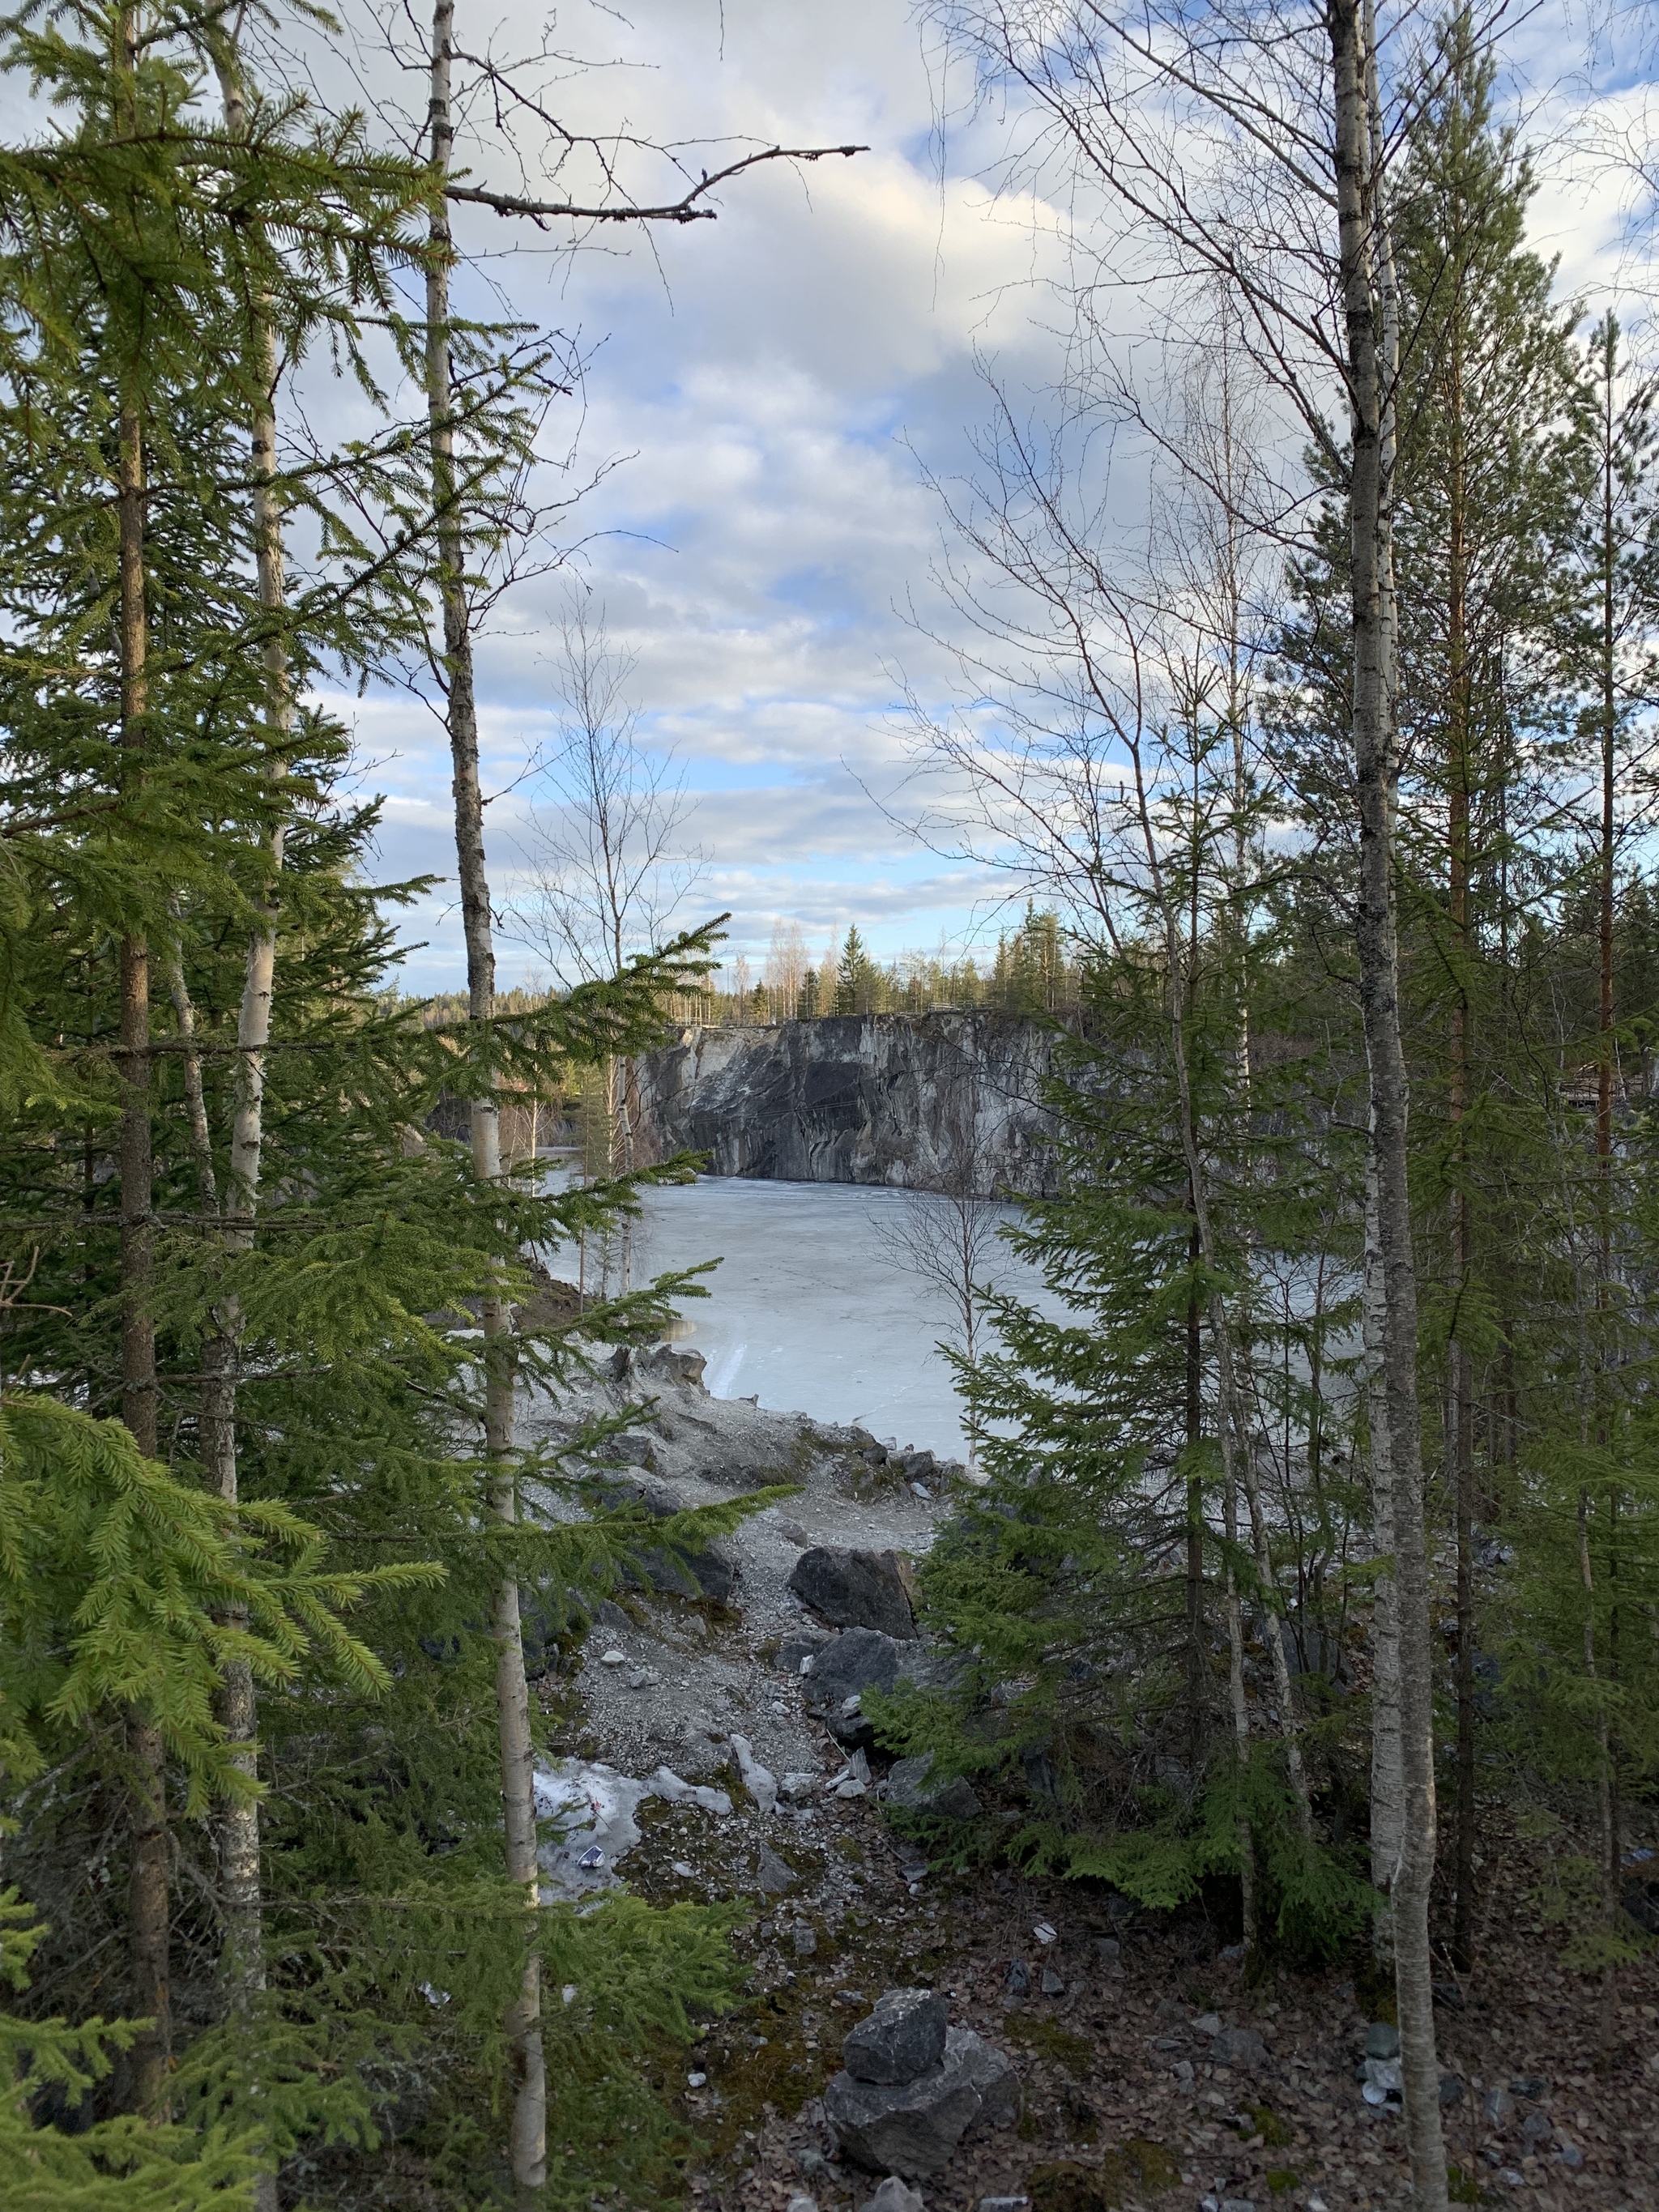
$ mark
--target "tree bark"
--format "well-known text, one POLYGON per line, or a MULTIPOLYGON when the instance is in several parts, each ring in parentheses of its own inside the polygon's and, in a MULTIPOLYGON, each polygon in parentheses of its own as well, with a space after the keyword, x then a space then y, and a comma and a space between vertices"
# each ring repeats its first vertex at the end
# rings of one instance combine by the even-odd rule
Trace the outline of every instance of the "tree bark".
MULTIPOLYGON (((1618 708, 1617 647, 1617 410, 1615 399, 1619 325, 1609 313, 1602 325, 1599 668, 1601 760, 1599 925, 1598 1081, 1595 1145, 1599 1259, 1597 1276, 1599 1443, 1610 1442, 1605 1376, 1612 1349, 1607 1339, 1613 1282, 1613 1110, 1615 994, 1614 951, 1618 708)), ((1623 1880, 1618 1744, 1606 1707, 1598 1711, 1598 1803, 1601 1813, 1605 1911, 1609 1927, 1617 1929, 1623 1880)), ((1585 1654, 1587 1672, 1595 1677, 1594 1603, 1588 1528, 1589 1500, 1580 1503, 1581 1567, 1586 1594, 1585 1654)), ((1605 2051, 1612 2048, 1618 1998, 1617 1969, 1610 1963, 1604 1973, 1601 2040, 1605 2051)), ((1616 1576, 1617 1488, 1609 1486, 1608 1500, 1611 1573, 1616 1576)), ((1614 1605, 1609 1634, 1610 1674, 1617 1671, 1618 1611, 1614 1605)))
POLYGON ((1463 1126, 1468 1110, 1471 1013, 1468 986, 1472 946, 1470 908, 1472 763, 1468 626, 1464 353, 1462 270, 1455 270, 1450 326, 1446 335, 1445 408, 1448 423, 1448 801, 1449 920, 1453 968, 1448 1109, 1453 1133, 1449 1254, 1453 1323, 1448 1346, 1448 1413, 1445 1438, 1454 1502, 1457 1640, 1455 1679, 1456 1727, 1453 1959, 1460 1972, 1473 1965, 1474 1883, 1474 1620, 1473 1562, 1474 1379, 1470 1355, 1461 1332, 1461 1315, 1473 1265, 1473 1237, 1463 1126))
MULTIPOLYGON (((456 844, 467 963, 470 1018, 488 1023, 495 1012, 493 934, 484 846, 471 622, 465 580, 465 535, 457 506, 453 419, 449 283, 453 246, 441 188, 433 197, 429 236, 433 250, 427 281, 427 374, 448 726, 453 762, 456 844)), ((523 1661, 518 1584, 511 1577, 498 1584, 492 1607, 507 1878, 523 1889, 532 1926, 520 1992, 507 2008, 504 2024, 516 2056, 509 2151, 518 2204, 527 2209, 539 2202, 546 2180, 546 2088, 540 2018, 540 1963, 532 1933, 540 1903, 529 1694, 523 1661)), ((512 1467, 514 1382, 510 1316, 503 1302, 492 1297, 483 1303, 486 1455, 501 1468, 491 1494, 492 1510, 502 1522, 516 1521, 518 1503, 512 1467)), ((428 125, 431 162, 441 178, 447 174, 454 138, 450 100, 453 0, 435 0, 433 21, 428 125)), ((499 1116, 492 1097, 471 1102, 471 1150, 475 1174, 488 1184, 501 1179, 499 1116)))
POLYGON ((1371 1882, 1382 1899, 1374 1923, 1374 1946, 1378 1960, 1393 1966, 1393 1917, 1389 1895, 1399 1856, 1404 1815, 1399 1689, 1399 1640, 1394 1556, 1394 1505, 1382 1351, 1384 1336, 1382 1276, 1376 1208, 1375 1158, 1371 1147, 1366 1170, 1363 1333, 1370 1440, 1373 1535, 1377 1558, 1389 1563, 1374 1584, 1372 1628, 1372 1705, 1370 1830, 1371 1882))
POLYGON ((1328 21, 1332 49, 1341 294, 1346 322, 1351 424, 1351 580, 1353 647, 1352 715, 1359 833, 1359 877, 1357 923, 1360 1000, 1369 1073, 1380 1286, 1382 1388, 1387 1401, 1386 1462, 1377 1471, 1392 1492, 1399 1632, 1399 1689, 1403 1808, 1400 1850, 1389 1884, 1407 2141, 1416 2212, 1446 2212, 1447 2180, 1440 2120, 1428 1911, 1437 1843, 1428 1579, 1416 1368, 1417 1306, 1407 1146, 1409 1094, 1400 1019, 1394 874, 1396 761, 1394 726, 1395 632, 1392 595, 1391 477, 1383 445, 1398 362, 1379 357, 1381 307, 1376 274, 1381 185, 1371 130, 1371 40, 1359 0, 1328 0, 1328 21))
MULTIPOLYGON (((1203 1764, 1207 1666, 1205 1642, 1202 1479, 1194 1467, 1186 1483, 1186 1581, 1188 1765, 1194 1787, 1197 1787, 1203 1764)), ((1201 1308, 1195 1295, 1188 1299, 1185 1320, 1185 1436, 1188 1451, 1195 1455, 1202 1431, 1202 1395, 1201 1308)), ((1196 1227, 1188 1235, 1188 1267, 1195 1273, 1200 1261, 1196 1227)))
MULTIPOLYGON (((250 432, 255 558, 259 605, 267 622, 260 647, 265 677, 266 778, 278 785, 285 775, 293 708, 284 617, 286 576, 276 473, 277 347, 266 303, 257 301, 250 333, 251 367, 258 381, 250 432)), ((239 1014, 228 1194, 230 1218, 221 1240, 228 1253, 252 1250, 262 1169, 264 1055, 271 1027, 278 905, 275 884, 284 861, 285 830, 280 817, 270 829, 267 850, 270 880, 260 901, 260 918, 250 934, 239 1014)), ((259 1809, 252 1795, 226 1802, 219 1823, 220 1876, 226 1931, 224 1969, 233 2003, 249 2008, 266 1987, 261 1909, 259 1809)), ((228 1297, 216 1309, 214 1334, 204 1347, 201 1411, 204 1464, 213 1487, 231 1504, 239 1499, 237 1410, 242 1316, 236 1299, 228 1297)), ((237 1765, 251 1786, 257 1778, 257 1702, 250 1669, 234 1661, 226 1670, 217 1708, 237 1765)), ((241 138, 249 126, 239 58, 233 45, 221 47, 217 56, 228 134, 241 138)), ((266 2173, 257 2184, 258 2212, 275 2212, 276 2177, 266 2173)))
MULTIPOLYGON (((148 939, 130 935, 119 948, 123 1104, 119 1139, 122 1418, 145 1456, 158 1456, 159 1419, 156 1390, 149 976, 148 939)), ((159 2107, 164 2093, 171 2052, 170 1938, 165 1745, 160 1730, 141 1709, 128 1716, 127 1744, 132 1774, 133 1830, 129 1903, 135 2010, 147 2023, 132 2045, 134 2101, 143 2110, 159 2107)), ((142 416, 131 397, 120 410, 118 457, 118 606, 122 745, 132 759, 126 775, 135 784, 142 778, 148 702, 144 538, 144 456, 142 416)), ((129 74, 135 66, 135 27, 129 13, 119 19, 120 67, 129 74)))

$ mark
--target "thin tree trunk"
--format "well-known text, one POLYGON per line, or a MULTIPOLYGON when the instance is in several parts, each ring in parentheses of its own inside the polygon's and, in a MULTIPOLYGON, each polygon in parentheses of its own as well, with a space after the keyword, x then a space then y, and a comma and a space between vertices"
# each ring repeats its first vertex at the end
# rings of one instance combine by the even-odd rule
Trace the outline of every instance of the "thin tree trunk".
MULTIPOLYGON (((1217 1365, 1219 1437, 1225 1481, 1241 1486, 1247 1504, 1262 1609, 1263 1636, 1272 1663, 1288 1774, 1303 1833, 1311 1833, 1311 1814, 1296 1712, 1261 1488, 1244 1411, 1231 1320, 1218 1290, 1212 1288, 1206 1302, 1217 1365)), ((1199 1145, 1183 1018, 1187 963, 1147 799, 1139 744, 1128 743, 1140 831, 1149 878, 1164 930, 1170 1040, 1182 1152, 1200 1255, 1212 1285, 1218 1275, 1218 1258, 1208 1202, 1208 1186, 1199 1145)))
MULTIPOLYGON (((1617 432, 1615 396, 1618 325, 1610 314, 1603 325, 1600 668, 1601 800, 1600 830, 1598 1065, 1596 1137, 1599 1265, 1596 1286, 1598 1395, 1601 1401, 1597 1441, 1605 1448, 1609 1442, 1605 1375, 1611 1350, 1607 1338, 1613 1273, 1613 1089, 1614 1044, 1615 791, 1618 722, 1615 591, 1617 574, 1615 455, 1617 432)), ((1604 1894, 1608 1926, 1616 1928, 1620 1907, 1622 1869, 1618 1777, 1618 1747, 1605 1707, 1598 1712, 1598 1801, 1601 1815, 1604 1894)), ((1595 1677, 1593 1598, 1588 1528, 1589 1500, 1580 1509, 1581 1568, 1586 1593, 1585 1651, 1587 1672, 1595 1677)), ((1617 2009, 1617 1969, 1609 1963, 1603 1974, 1602 2047, 1612 2046, 1617 2009)), ((1617 1525, 1618 1492, 1609 1491, 1609 1550, 1617 1525)), ((1610 1631, 1610 1656, 1616 1656, 1617 1608, 1610 1631)))
MULTIPOLYGON (((142 1452, 154 1459, 160 1450, 154 1309, 154 1249, 149 973, 149 941, 134 935, 119 948, 123 1104, 119 1144, 122 1417, 142 1452)), ((135 2011, 148 2022, 132 2045, 134 2100, 143 2110, 160 2107, 171 2054, 170 1917, 165 1743, 149 1716, 137 1710, 129 1717, 127 1742, 132 1772, 133 1826, 129 1902, 135 2011)), ((131 778, 141 777, 148 697, 144 547, 144 456, 142 420, 137 404, 129 399, 119 414, 118 468, 118 596, 122 744, 135 757, 131 778)), ((130 13, 120 21, 121 67, 129 73, 136 67, 135 27, 130 13)))
POLYGON ((1408 1086, 1401 1029, 1394 885, 1396 761, 1394 738, 1395 636, 1391 575, 1391 470, 1385 465, 1384 440, 1397 363, 1379 359, 1376 274, 1381 185, 1370 126, 1371 39, 1358 0, 1329 0, 1328 19, 1332 43, 1340 270, 1350 379, 1353 738, 1359 821, 1358 965, 1360 1000, 1369 1071, 1381 1278, 1382 1372, 1388 1407, 1386 1480, 1392 1488, 1398 1610, 1403 1817, 1400 1852, 1392 1877, 1395 1977, 1407 2139, 1416 2212, 1446 2212, 1447 2181, 1440 2118, 1428 1912, 1436 1847, 1436 1808, 1428 1579, 1416 1371, 1417 1303, 1407 1166, 1408 1086))
MULTIPOLYGON (((1186 1578, 1188 1767, 1194 1787, 1197 1787, 1203 1759, 1207 1667, 1205 1641, 1202 1480, 1194 1463, 1186 1484, 1186 1578)), ((1201 1308, 1195 1295, 1187 1303, 1185 1331, 1185 1437, 1188 1452, 1195 1456, 1202 1427, 1201 1308)), ((1195 1274, 1200 1260, 1196 1226, 1188 1236, 1188 1267, 1195 1274)))
POLYGON ((1449 1406, 1445 1435, 1454 1498, 1457 1641, 1455 1676, 1456 1727, 1453 1958, 1461 1972, 1472 1967, 1474 1891, 1474 1622, 1473 1566, 1474 1377, 1471 1358, 1461 1334, 1461 1316, 1472 1270, 1472 1230, 1462 1128, 1468 1105, 1471 1010, 1467 989, 1471 955, 1470 896, 1471 731, 1467 623, 1466 475, 1463 435, 1464 403, 1462 304, 1455 295, 1447 349, 1445 403, 1450 433, 1448 476, 1449 914, 1453 973, 1448 1109, 1453 1132, 1450 1254, 1452 1332, 1448 1346, 1449 1406))
MULTIPOLYGON (((459 873, 467 960, 470 1018, 488 1023, 494 1012, 494 952, 483 835, 471 625, 465 583, 465 536, 457 511, 451 385, 449 270, 453 256, 447 204, 440 189, 432 203, 427 299, 427 371, 434 500, 439 514, 440 580, 459 873)), ((540 1904, 529 1695, 524 1665, 517 1581, 509 1577, 495 1590, 492 1619, 497 1650, 496 1690, 507 1875, 523 1890, 532 1922, 540 1904)), ((506 2012, 505 2027, 514 2046, 516 2075, 510 2135, 511 2166, 519 2205, 527 2208, 538 2202, 546 2180, 546 2087, 540 2017, 540 1963, 533 1940, 527 1951, 520 1990, 506 2012)), ((492 1492, 492 1510, 506 1523, 517 1519, 518 1502, 511 1464, 514 1389, 510 1315, 499 1297, 483 1304, 486 1453, 501 1469, 492 1492)), ((429 113, 430 160, 440 178, 447 176, 452 153, 451 72, 453 0, 436 0, 433 20, 429 113)), ((479 1180, 494 1184, 501 1176, 498 1112, 492 1098, 474 1099, 471 1116, 473 1167, 479 1180)))
MULTIPOLYGON (((264 303, 258 302, 250 332, 252 366, 258 380, 250 434, 257 584, 266 628, 262 642, 269 745, 264 773, 274 786, 284 779, 292 726, 292 691, 283 622, 286 579, 280 507, 275 487, 276 430, 275 401, 279 365, 275 334, 264 303)), ((266 1987, 261 1905, 259 1809, 251 1789, 257 1778, 257 1704, 251 1669, 234 1660, 225 1669, 216 1711, 251 1794, 227 1801, 219 1815, 220 1880, 226 1930, 224 1967, 233 2003, 250 2009, 266 1987)), ((285 830, 279 817, 270 830, 267 851, 270 881, 259 901, 260 916, 250 935, 240 1006, 228 1195, 230 1220, 222 1237, 227 1253, 252 1250, 262 1170, 264 1056, 270 1034, 278 909, 275 881, 284 862, 285 830)), ((239 1498, 237 1410, 242 1316, 237 1300, 227 1297, 215 1310, 216 1330, 204 1346, 201 1412, 204 1465, 212 1486, 231 1504, 239 1498)), ((238 56, 230 46, 218 55, 227 131, 234 137, 245 137, 249 123, 238 56)), ((266 2172, 256 2183, 256 2212, 276 2212, 276 2178, 266 2172)), ((245 1626, 234 1613, 228 1625, 245 1626)))
POLYGON ((1404 1816, 1399 1683, 1399 1646, 1396 1585, 1394 1570, 1394 1505, 1382 1351, 1384 1337, 1383 1284, 1377 1214, 1374 1147, 1367 1147, 1363 1325, 1372 1499, 1373 1535, 1377 1558, 1389 1563, 1374 1584, 1372 1632, 1372 1706, 1370 1834, 1371 1881, 1382 1900, 1374 1920, 1374 1947, 1379 1960, 1393 1966, 1393 1914, 1389 1894, 1400 1853, 1404 1816))
MULTIPOLYGON (((1223 1477, 1223 1527, 1229 1553, 1224 1582, 1224 1605, 1229 1641, 1229 1689, 1236 1759, 1242 1776, 1250 1762, 1250 1731, 1248 1699, 1245 1683, 1243 1613, 1232 1553, 1238 1542, 1237 1490, 1231 1469, 1227 1468, 1223 1477)), ((1241 1809, 1237 1824, 1240 1856, 1242 1932, 1247 1956, 1255 1952, 1258 1935, 1253 1830, 1248 1812, 1241 1809)))

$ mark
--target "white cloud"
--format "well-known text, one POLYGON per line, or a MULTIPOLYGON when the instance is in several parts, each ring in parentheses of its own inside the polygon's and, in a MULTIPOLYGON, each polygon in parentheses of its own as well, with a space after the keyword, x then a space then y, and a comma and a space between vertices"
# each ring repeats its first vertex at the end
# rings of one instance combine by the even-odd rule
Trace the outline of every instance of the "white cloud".
MULTIPOLYGON (((998 885, 921 853, 862 793, 856 775, 890 788, 902 770, 893 714, 895 665, 942 696, 943 658, 895 611, 916 593, 926 613, 939 519, 905 441, 947 471, 967 460, 966 429, 987 413, 975 356, 989 353, 1016 386, 1038 386, 1055 360, 1043 286, 1061 267, 1065 225, 1058 211, 1032 200, 994 200, 977 178, 1000 143, 993 114, 951 140, 944 182, 935 168, 934 87, 914 24, 899 0, 838 0, 835 8, 740 0, 640 0, 627 23, 601 9, 559 21, 565 43, 617 55, 623 66, 571 77, 559 94, 567 116, 653 137, 870 143, 856 160, 756 173, 723 192, 719 222, 605 239, 574 258, 482 216, 471 227, 510 304, 575 333, 592 349, 580 446, 584 468, 629 455, 580 505, 571 526, 586 538, 574 565, 636 662, 642 737, 680 754, 701 800, 690 833, 711 855, 698 898, 734 910, 733 944, 761 951, 775 920, 794 916, 817 932, 854 921, 883 951, 960 933, 998 885)), ((569 579, 553 576, 523 590, 479 651, 493 863, 507 901, 521 864, 524 763, 556 729, 551 629, 569 579)), ((1546 163, 1534 222, 1541 249, 1563 252, 1563 290, 1591 289, 1610 270, 1622 240, 1622 180, 1589 158, 1590 122, 1613 123, 1646 95, 1630 70, 1602 96, 1564 83, 1534 101, 1539 134, 1581 149, 1546 163)), ((363 752, 385 763, 386 866, 445 869, 448 767, 439 728, 406 700, 356 703, 363 752)), ((462 971, 459 924, 444 891, 413 918, 431 945, 410 963, 416 981, 453 982, 462 971)), ((540 15, 514 0, 497 44, 530 37, 540 15)), ((1157 301, 1127 291, 1114 312, 1157 328, 1157 301)), ((1534 29, 1522 72, 1556 66, 1534 29)), ((527 957, 503 945, 504 981, 527 957)))

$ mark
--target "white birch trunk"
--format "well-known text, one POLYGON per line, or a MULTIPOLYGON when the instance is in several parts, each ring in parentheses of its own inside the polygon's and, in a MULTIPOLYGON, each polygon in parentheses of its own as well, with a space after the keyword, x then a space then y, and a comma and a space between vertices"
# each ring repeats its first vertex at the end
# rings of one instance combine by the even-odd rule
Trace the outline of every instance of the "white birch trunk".
MULTIPOLYGON (((449 328, 452 240, 442 189, 434 198, 430 225, 433 254, 427 283, 427 374, 434 501, 439 511, 440 582, 458 856, 471 1020, 488 1021, 494 1013, 493 935, 485 861, 471 625, 465 583, 465 536, 456 510, 449 328)), ((529 1694, 523 1661, 518 1584, 509 1577, 497 1586, 491 1614, 497 1650, 496 1690, 507 1875, 523 1890, 532 1923, 540 1905, 529 1694)), ((516 2197, 524 2212, 540 2202, 546 2179, 546 2087, 541 2027, 539 1955, 532 1942, 518 1995, 508 2007, 504 2023, 516 2055, 509 2152, 516 2197)), ((502 1301, 491 1297, 483 1304, 486 1453, 502 1469, 492 1492, 492 1510, 505 1523, 516 1521, 518 1500, 510 1461, 514 1401, 510 1316, 502 1301)), ((447 175, 453 141, 450 83, 454 0, 435 0, 430 59, 429 155, 440 179, 447 175)), ((492 1098, 471 1103, 473 1170, 482 1182, 498 1182, 501 1175, 498 1110, 492 1098)))
POLYGON ((1360 0, 1329 0, 1340 281, 1346 329, 1352 446, 1350 499, 1353 651, 1352 715, 1359 837, 1359 890, 1357 921, 1360 999, 1369 1074, 1381 1297, 1382 1387, 1387 1396, 1386 1459, 1373 1473, 1392 1490, 1397 1601, 1402 1821, 1392 1890, 1395 1976, 1407 2141, 1416 2212, 1446 2212, 1447 2180, 1439 2104, 1428 1913, 1437 1836, 1428 1568, 1416 1371, 1417 1308, 1407 1143, 1409 1093, 1401 1025, 1395 886, 1396 637, 1393 594, 1389 410, 1398 364, 1379 356, 1378 337, 1390 337, 1378 284, 1380 158, 1371 130, 1372 35, 1360 0))

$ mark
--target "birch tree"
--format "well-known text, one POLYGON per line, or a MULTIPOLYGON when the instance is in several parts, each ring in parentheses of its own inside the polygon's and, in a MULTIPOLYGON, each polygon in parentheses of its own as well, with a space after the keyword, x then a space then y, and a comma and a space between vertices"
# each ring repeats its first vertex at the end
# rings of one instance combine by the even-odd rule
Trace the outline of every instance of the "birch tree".
POLYGON ((1413 2185, 1422 2212, 1445 2203, 1427 1916, 1437 1830, 1427 1559, 1416 1370, 1417 1291, 1408 1179, 1408 1082, 1401 1040, 1395 866, 1398 635, 1392 532, 1401 324, 1389 225, 1392 149, 1421 89, 1411 55, 1400 50, 1384 76, 1370 0, 1334 0, 1322 10, 1273 4, 1237 12, 1125 14, 1094 0, 1059 9, 986 9, 950 0, 933 13, 951 39, 975 56, 984 82, 1016 90, 1034 119, 1022 174, 1064 173, 1101 210, 1102 258, 1165 284, 1176 307, 1194 276, 1219 283, 1237 302, 1243 341, 1346 495, 1358 988, 1369 1074, 1378 1263, 1375 1355, 1388 1412, 1387 1438, 1373 1437, 1374 1480, 1392 1504, 1403 1807, 1401 1852, 1389 1881, 1413 2185))

